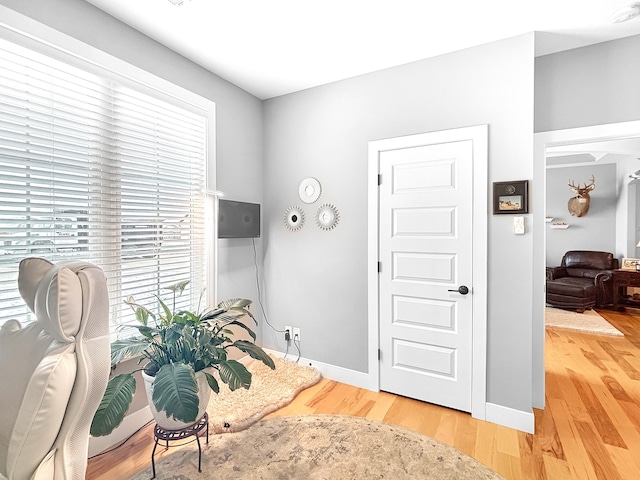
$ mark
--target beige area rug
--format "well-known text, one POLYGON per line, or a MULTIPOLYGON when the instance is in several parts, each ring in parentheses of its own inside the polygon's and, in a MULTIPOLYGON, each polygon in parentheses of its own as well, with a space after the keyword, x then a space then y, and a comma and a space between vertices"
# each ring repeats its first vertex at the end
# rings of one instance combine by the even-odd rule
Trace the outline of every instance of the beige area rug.
MULTIPOLYGON (((198 451, 193 444, 164 457, 156 463, 157 480, 212 480, 236 478, 246 480, 352 480, 388 479, 393 480, 454 480, 503 479, 498 474, 474 459, 452 447, 431 438, 400 427, 358 417, 323 415, 278 417, 261 421, 238 433, 212 436, 208 445, 203 445, 202 462, 202 473, 198 473, 198 451)), ((151 479, 151 467, 132 478, 134 480, 151 479)))
POLYGON ((214 434, 236 432, 246 428, 270 413, 290 403, 299 392, 319 382, 322 377, 316 368, 300 365, 295 362, 272 356, 277 369, 272 370, 259 361, 253 360, 246 366, 252 374, 252 382, 249 389, 242 388, 231 392, 227 385, 220 382, 220 394, 212 394, 207 409, 209 417, 209 431, 214 434))
POLYGON ((545 326, 548 327, 568 329, 590 333, 595 333, 604 335, 623 336, 623 333, 617 329, 596 312, 592 310, 587 310, 582 314, 572 311, 549 307, 545 307, 545 326))

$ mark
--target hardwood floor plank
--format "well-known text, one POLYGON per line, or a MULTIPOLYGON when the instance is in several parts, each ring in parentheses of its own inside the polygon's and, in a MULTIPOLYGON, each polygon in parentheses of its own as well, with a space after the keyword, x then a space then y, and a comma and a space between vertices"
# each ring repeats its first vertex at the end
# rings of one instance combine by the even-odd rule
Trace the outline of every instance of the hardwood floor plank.
POLYGON ((514 457, 506 453, 498 451, 496 455, 496 470, 502 474, 506 478, 510 480, 520 480, 525 479, 526 473, 521 470, 520 461, 519 457, 514 457))
POLYGON ((392 424, 399 425, 430 436, 435 438, 437 430, 441 421, 441 417, 447 410, 404 397, 397 396, 384 419, 385 422, 392 424))
POLYGON ((633 399, 631 397, 618 381, 613 376, 609 375, 602 375, 601 379, 617 401, 629 402, 633 402, 633 399))
POLYGON ((456 433, 453 440, 453 446, 468 455, 473 457, 474 455, 477 435, 478 421, 469 415, 465 415, 458 418, 456 433))
POLYGON ((577 421, 575 424, 579 435, 584 445, 592 466, 598 479, 605 480, 621 480, 622 478, 611 457, 607 452, 602 443, 595 440, 596 432, 592 429, 591 425, 585 422, 577 421))
POLYGON ((546 479, 544 461, 540 451, 540 447, 539 442, 536 441, 536 436, 534 435, 522 432, 518 432, 518 443, 520 462, 520 467, 521 471, 527 473, 526 478, 530 478, 538 480, 542 480, 546 479))
POLYGON ((579 393, 590 417, 595 427, 603 442, 610 445, 619 447, 626 448, 626 444, 614 426, 606 411, 598 400, 592 389, 589 381, 583 376, 573 371, 569 371, 569 376, 579 393))
POLYGON ((455 441, 457 428, 458 428, 458 416, 456 411, 452 410, 447 410, 441 414, 439 424, 434 437, 442 442, 453 445, 455 441))
POLYGON ((553 416, 568 464, 572 473, 571 478, 597 480, 596 474, 592 467, 588 456, 580 439, 572 416, 566 404, 561 400, 550 399, 546 409, 553 416))
POLYGON ((615 426, 618 434, 625 439, 625 446, 617 445, 627 451, 626 444, 635 445, 640 445, 640 435, 638 431, 633 425, 632 420, 627 414, 620 403, 619 403, 604 384, 594 384, 593 389, 601 404, 606 406, 607 413, 612 422, 612 426, 615 426))
POLYGON ((369 397, 376 402, 371 409, 367 414, 366 417, 370 419, 376 420, 383 421, 395 399, 395 395, 385 392, 374 393, 375 392, 370 392, 369 397))
POLYGON ((496 469, 497 461, 496 434, 498 425, 492 423, 479 421, 477 428, 477 436, 474 451, 474 458, 491 468, 496 469))
POLYGON ((638 472, 640 472, 640 457, 637 452, 633 452, 628 450, 609 446, 605 446, 606 454, 611 458, 622 478, 631 480, 638 478, 638 472))
POLYGON ((640 380, 640 372, 629 363, 623 354, 622 354, 609 342, 602 341, 597 343, 601 344, 600 345, 632 380, 640 380))
POLYGON ((545 478, 550 480, 575 478, 573 476, 569 465, 566 461, 551 457, 543 457, 544 468, 544 472, 545 477, 537 477, 536 480, 539 478, 545 478))
POLYGON ((520 454, 518 436, 518 431, 510 428, 498 425, 496 432, 496 448, 499 453, 503 453, 515 458, 520 458, 520 454))

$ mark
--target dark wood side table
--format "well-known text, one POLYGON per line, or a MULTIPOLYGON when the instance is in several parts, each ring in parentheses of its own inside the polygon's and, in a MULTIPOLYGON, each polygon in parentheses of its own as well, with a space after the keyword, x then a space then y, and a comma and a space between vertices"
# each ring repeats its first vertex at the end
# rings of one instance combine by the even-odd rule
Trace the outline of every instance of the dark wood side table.
POLYGON ((622 287, 640 287, 640 271, 635 271, 618 269, 612 272, 613 302, 614 310, 623 310, 625 306, 620 306, 620 297, 621 299, 620 291, 622 287))

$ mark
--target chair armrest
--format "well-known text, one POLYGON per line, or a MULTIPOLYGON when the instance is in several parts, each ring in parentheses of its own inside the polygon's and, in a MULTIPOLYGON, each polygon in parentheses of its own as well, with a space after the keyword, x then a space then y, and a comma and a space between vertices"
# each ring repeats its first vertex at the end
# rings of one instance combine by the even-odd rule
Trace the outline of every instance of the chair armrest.
POLYGON ((597 293, 597 305, 605 305, 613 303, 613 295, 612 270, 604 270, 599 272, 594 279, 596 287, 597 293))
POLYGON ((546 280, 554 280, 563 277, 567 276, 567 272, 565 267, 557 266, 559 267, 546 267, 546 280))
POLYGON ((601 270, 595 277, 595 283, 598 285, 604 284, 604 283, 609 281, 612 277, 613 270, 601 270))

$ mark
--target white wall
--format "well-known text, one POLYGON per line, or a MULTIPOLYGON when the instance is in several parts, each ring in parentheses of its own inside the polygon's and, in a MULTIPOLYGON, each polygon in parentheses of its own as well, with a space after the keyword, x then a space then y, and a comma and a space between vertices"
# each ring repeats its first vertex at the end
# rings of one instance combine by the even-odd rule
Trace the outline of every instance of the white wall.
MULTIPOLYGON (((262 102, 243 90, 197 65, 99 10, 89 3, 82 0, 0 0, 1 4, 125 61, 216 102, 216 144, 217 170, 210 169, 209 183, 217 183, 217 188, 227 194, 227 198, 258 203, 263 203, 262 138, 262 102)), ((219 298, 242 297, 257 300, 257 294, 254 277, 252 245, 246 241, 220 241, 219 248, 220 257, 218 291, 219 298)), ((257 240, 258 262, 262 263, 262 247, 261 240, 257 240)), ((260 316, 259 309, 255 308, 256 315, 260 316)))
MULTIPOLYGON (((479 124, 489 124, 489 182, 532 178, 533 87, 533 35, 526 35, 369 74, 265 101, 265 262, 268 308, 273 324, 300 326, 303 356, 361 372, 367 372, 367 143, 372 140, 479 124), (306 208, 298 197, 298 183, 309 175, 321 181, 324 192, 318 203, 334 203, 341 212, 340 224, 330 232, 319 231, 312 218, 317 204, 306 208), (301 231, 289 232, 281 222, 287 206, 303 205, 307 216, 307 224, 301 231)), ((513 236, 510 215, 493 216, 489 212, 489 276, 491 285, 488 302, 488 401, 522 411, 531 411, 531 265, 532 235, 513 236)), ((285 347, 279 335, 264 336, 268 347, 283 351, 285 347)))

